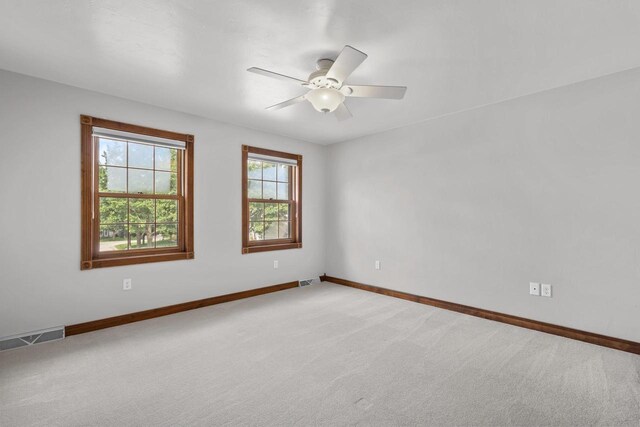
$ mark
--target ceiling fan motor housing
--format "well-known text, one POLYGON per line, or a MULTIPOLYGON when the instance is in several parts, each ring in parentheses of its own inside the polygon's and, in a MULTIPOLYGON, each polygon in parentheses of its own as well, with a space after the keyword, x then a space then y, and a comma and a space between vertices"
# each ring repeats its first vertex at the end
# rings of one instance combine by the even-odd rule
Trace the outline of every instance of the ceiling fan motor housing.
POLYGON ((341 86, 341 82, 336 79, 332 78, 327 78, 326 75, 329 70, 335 61, 328 59, 319 59, 316 64, 317 70, 309 75, 308 81, 310 85, 314 88, 326 88, 339 89, 341 86))

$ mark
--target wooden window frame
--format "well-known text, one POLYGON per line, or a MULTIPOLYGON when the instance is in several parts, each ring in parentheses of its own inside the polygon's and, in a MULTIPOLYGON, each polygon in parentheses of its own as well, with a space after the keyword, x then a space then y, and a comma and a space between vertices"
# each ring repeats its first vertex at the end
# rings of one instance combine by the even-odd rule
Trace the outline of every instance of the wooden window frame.
MULTIPOLYGON (((302 164, 303 156, 300 155, 244 145, 242 147, 242 254, 279 250, 302 248, 302 164), (298 163, 295 169, 295 174, 291 174, 291 179, 289 183, 289 187, 292 194, 292 200, 293 208, 290 212, 291 218, 291 223, 290 238, 253 241, 249 239, 249 222, 250 217, 248 191, 248 169, 247 164, 251 153, 256 154, 294 160, 298 163)), ((273 201, 277 203, 278 199, 273 201)))
MULTIPOLYGON (((108 120, 89 116, 80 115, 81 129, 81 270, 97 268, 186 259, 194 259, 193 242, 193 225, 194 165, 193 154, 194 136, 108 120), (97 159, 93 134, 93 126, 143 135, 182 141, 186 144, 185 150, 180 153, 183 161, 178 161, 178 184, 182 189, 182 198, 178 214, 178 246, 172 248, 134 249, 121 252, 99 253, 99 236, 97 175, 97 159)), ((153 195, 136 195, 137 198, 158 198, 153 195)), ((128 197, 129 193, 121 196, 128 197)))

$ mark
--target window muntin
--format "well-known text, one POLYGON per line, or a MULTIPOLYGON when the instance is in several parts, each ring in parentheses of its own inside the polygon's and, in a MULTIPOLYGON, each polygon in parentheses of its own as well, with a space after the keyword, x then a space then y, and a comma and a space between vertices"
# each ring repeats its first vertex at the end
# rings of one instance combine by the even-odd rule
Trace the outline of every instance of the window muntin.
POLYGON ((301 193, 301 176, 302 160, 301 156, 253 147, 243 146, 243 169, 244 173, 243 198, 243 254, 258 251, 301 247, 301 193))
POLYGON ((82 269, 170 260, 193 258, 193 136, 148 128, 81 115, 82 140, 82 269))
POLYGON ((180 206, 183 198, 179 187, 178 166, 182 161, 182 150, 150 144, 143 144, 127 140, 94 136, 98 170, 98 201, 97 220, 100 238, 98 252, 124 251, 179 247, 179 218, 180 206), (149 195, 140 199, 139 195, 149 195))
POLYGON ((291 222, 290 217, 290 205, 295 203, 290 190, 289 179, 293 166, 275 162, 249 158, 247 162, 248 176, 249 222, 249 241, 290 239, 291 222))

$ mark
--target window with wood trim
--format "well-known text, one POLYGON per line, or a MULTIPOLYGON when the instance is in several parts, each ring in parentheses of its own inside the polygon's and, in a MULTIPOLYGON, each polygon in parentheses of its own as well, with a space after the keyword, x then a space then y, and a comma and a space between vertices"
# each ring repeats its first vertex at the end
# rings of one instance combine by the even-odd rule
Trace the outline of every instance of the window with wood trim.
POLYGON ((242 170, 243 176, 242 199, 242 254, 265 251, 298 248, 302 247, 301 205, 302 187, 302 156, 298 155, 243 145, 242 150, 242 170))
POLYGON ((193 136, 86 116, 81 116, 82 142, 82 269, 193 258, 193 136))

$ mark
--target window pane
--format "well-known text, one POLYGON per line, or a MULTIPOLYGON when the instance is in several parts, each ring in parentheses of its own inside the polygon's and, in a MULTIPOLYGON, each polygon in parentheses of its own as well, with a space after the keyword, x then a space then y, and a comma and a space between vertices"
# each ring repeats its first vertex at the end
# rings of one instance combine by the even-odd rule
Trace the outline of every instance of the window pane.
POLYGON ((156 200, 156 223, 173 223, 178 222, 178 200, 162 200, 158 199, 160 200, 156 200))
MULTIPOLYGON (((131 198, 133 199, 129 199, 129 223, 151 223, 155 222, 155 200, 151 199, 135 199, 131 198)), ((130 229, 130 232, 133 233, 134 229, 130 229)))
POLYGON ((126 142, 114 140, 99 138, 99 146, 98 161, 100 165, 126 166, 126 142))
POLYGON ((155 147, 155 169, 159 170, 170 171, 177 171, 177 150, 169 148, 161 147, 155 147))
POLYGON ((266 221, 273 220, 277 220, 278 218, 278 204, 274 203, 266 203, 265 206, 265 212, 264 216, 266 221))
POLYGON ((247 167, 248 178, 253 179, 258 179, 258 180, 262 179, 262 162, 260 161, 252 160, 248 160, 247 167))
POLYGON ((260 181, 253 180, 249 180, 248 185, 248 198, 262 199, 262 182, 260 181))
POLYGON ((267 162, 263 162, 263 180, 267 180, 276 181, 276 164, 274 163, 267 162))
POLYGON ((130 233, 129 238, 129 245, 130 249, 154 248, 154 224, 130 224, 129 229, 130 233))
POLYGON ((176 173, 156 171, 155 174, 155 194, 177 194, 177 175, 176 173))
POLYGON ((99 189, 100 192, 107 192, 122 193, 126 192, 127 179, 126 178, 127 168, 100 166, 98 171, 99 189))
POLYGON ((121 223, 127 223, 127 198, 100 197, 99 204, 99 216, 100 224, 121 223))
POLYGON ((264 219, 264 204, 262 203, 258 203, 250 202, 249 205, 250 221, 263 221, 264 219))
POLYGON ((158 224, 156 227, 155 240, 157 248, 177 246, 178 244, 178 229, 177 224, 158 224))
POLYGON ((127 250, 128 248, 127 226, 124 224, 112 224, 108 225, 100 225, 100 234, 99 238, 100 240, 99 249, 101 252, 106 251, 112 251, 127 250))
POLYGON ((284 182, 289 182, 289 171, 290 167, 288 165, 278 164, 277 171, 277 181, 284 182))
POLYGON ((288 220, 289 218, 289 204, 285 203, 280 203, 279 206, 279 210, 278 219, 283 220, 288 220))
POLYGON ((263 184, 263 198, 266 199, 276 199, 276 184, 277 183, 273 182, 264 181, 263 184))
POLYGON ((264 235, 265 240, 276 239, 278 238, 278 222, 276 221, 269 221, 264 223, 265 224, 265 228, 264 235))
POLYGON ((249 227, 249 238, 251 241, 258 240, 263 240, 264 238, 264 223, 262 222, 250 222, 249 227))
POLYGON ((288 221, 280 221, 279 224, 279 238, 289 238, 290 234, 290 222, 288 221))
POLYGON ((153 169, 153 164, 154 148, 152 145, 140 144, 129 142, 128 145, 128 167, 146 168, 153 169))
POLYGON ((277 198, 280 200, 288 200, 289 196, 289 184, 285 183, 277 183, 277 198))
POLYGON ((148 170, 128 169, 128 177, 129 193, 140 194, 148 194, 153 192, 153 171, 148 170))

